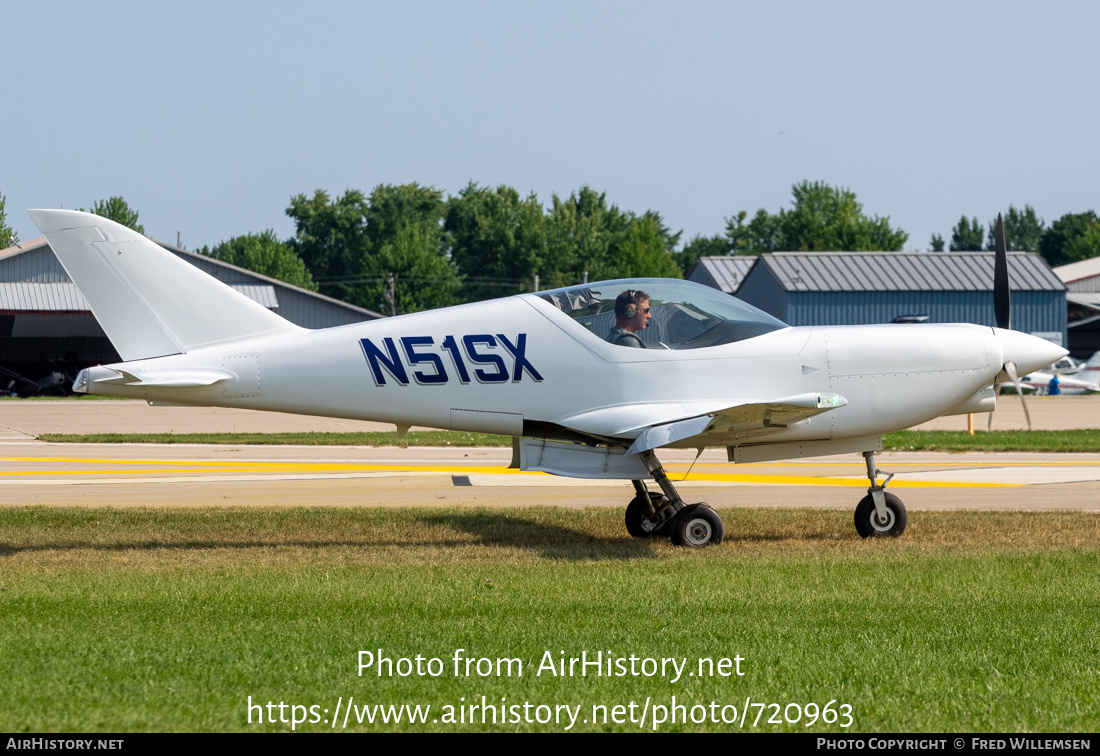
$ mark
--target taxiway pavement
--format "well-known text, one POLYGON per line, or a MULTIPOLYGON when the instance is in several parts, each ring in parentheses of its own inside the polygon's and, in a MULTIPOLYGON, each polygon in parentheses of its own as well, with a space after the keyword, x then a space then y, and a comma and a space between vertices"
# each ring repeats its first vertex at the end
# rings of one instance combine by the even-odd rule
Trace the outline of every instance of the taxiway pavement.
MULTIPOLYGON (((628 481, 588 481, 506 469, 511 456, 510 448, 397 448, 206 445, 160 445, 51 444, 33 439, 43 432, 236 432, 391 430, 392 425, 211 408, 152 408, 140 402, 84 401, 0 402, 0 505, 142 506, 153 505, 411 506, 465 504, 488 506, 623 506, 634 493, 628 481)), ((889 486, 912 509, 1068 509, 1100 511, 1100 454, 941 453, 879 454, 879 468, 897 474, 889 486)), ((696 461, 694 451, 668 451, 660 456, 687 501, 706 501, 716 507, 753 506, 852 508, 867 488, 863 458, 851 455, 748 465, 728 464, 723 450, 708 450, 696 461)), ((1060 397, 1030 404, 1037 427, 1100 427, 1100 397, 1060 397)), ((1012 420, 1008 412, 994 419, 994 429, 1012 420)), ((966 418, 941 418, 955 426, 966 418)))

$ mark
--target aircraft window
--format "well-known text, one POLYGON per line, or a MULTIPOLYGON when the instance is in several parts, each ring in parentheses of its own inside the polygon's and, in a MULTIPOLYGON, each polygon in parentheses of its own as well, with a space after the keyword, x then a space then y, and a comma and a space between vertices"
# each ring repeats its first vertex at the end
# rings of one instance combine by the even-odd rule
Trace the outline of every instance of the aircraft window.
POLYGON ((589 331, 601 338, 607 338, 616 327, 614 304, 620 293, 631 289, 648 293, 651 318, 648 327, 635 333, 648 348, 691 349, 714 346, 743 340, 787 327, 785 323, 756 308, 718 290, 691 282, 662 279, 631 279, 580 285, 542 292, 537 295, 571 317, 589 331))

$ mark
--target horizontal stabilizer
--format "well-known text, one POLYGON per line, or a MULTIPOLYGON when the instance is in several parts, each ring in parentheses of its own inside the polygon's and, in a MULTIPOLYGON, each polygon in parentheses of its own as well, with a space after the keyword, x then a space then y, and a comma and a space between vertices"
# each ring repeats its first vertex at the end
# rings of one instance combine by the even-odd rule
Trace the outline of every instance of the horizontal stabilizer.
POLYGON ((237 382, 239 376, 227 370, 215 368, 174 368, 131 370, 101 366, 81 370, 74 383, 73 390, 78 393, 96 393, 92 385, 122 385, 134 387, 179 388, 203 388, 226 382, 237 382))
POLYGON ((29 210, 29 215, 44 235, 58 259, 90 305, 93 313, 124 362, 182 353, 206 346, 275 332, 292 332, 300 329, 259 304, 179 258, 156 243, 122 225, 92 214, 68 210, 29 210))

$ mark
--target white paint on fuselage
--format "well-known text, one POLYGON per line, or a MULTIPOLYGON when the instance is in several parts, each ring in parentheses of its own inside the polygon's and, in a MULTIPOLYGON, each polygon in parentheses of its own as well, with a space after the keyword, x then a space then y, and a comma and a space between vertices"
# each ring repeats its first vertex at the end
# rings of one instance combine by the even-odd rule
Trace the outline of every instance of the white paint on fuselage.
POLYGON ((849 404, 768 436, 777 441, 879 434, 924 422, 954 408, 992 381, 1002 364, 1002 348, 992 328, 969 325, 894 325, 785 328, 743 341, 694 350, 633 349, 609 344, 535 296, 502 299, 322 330, 255 338, 179 355, 128 363, 126 369, 188 367, 224 368, 241 362, 258 363, 258 389, 251 397, 225 387, 177 389, 96 385, 95 392, 167 402, 247 408, 445 428, 452 427, 451 410, 517 414, 528 420, 555 422, 602 409, 606 427, 592 426, 584 430, 611 434, 739 404, 813 392, 839 393, 849 404), (388 337, 399 347, 401 337, 430 337, 433 343, 420 351, 437 355, 449 379, 444 383, 424 384, 414 380, 414 368, 429 376, 438 372, 434 364, 406 365, 406 386, 384 372, 384 385, 377 385, 360 342, 364 337, 381 346, 388 337), (490 368, 465 360, 470 381, 461 383, 451 353, 440 347, 445 337, 492 335, 498 346, 479 348, 500 358, 510 374, 505 383, 478 381, 473 370, 490 368), (499 343, 499 334, 514 342, 526 333, 526 358, 543 379, 537 382, 526 369, 513 381, 514 359, 499 343))

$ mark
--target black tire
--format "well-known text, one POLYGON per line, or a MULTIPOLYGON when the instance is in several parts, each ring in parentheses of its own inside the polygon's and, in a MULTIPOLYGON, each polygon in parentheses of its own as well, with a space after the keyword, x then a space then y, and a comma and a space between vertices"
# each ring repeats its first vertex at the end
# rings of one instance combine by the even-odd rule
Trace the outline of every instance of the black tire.
MULTIPOLYGON (((644 501, 640 496, 636 496, 627 506, 625 514, 625 522, 628 533, 635 538, 649 538, 666 533, 669 525, 668 521, 654 530, 646 530, 643 526, 643 521, 648 519, 644 501)), ((654 510, 659 510, 668 502, 662 493, 648 492, 654 510)))
POLYGON ((854 517, 856 530, 862 538, 880 538, 901 536, 907 527, 907 512, 901 500, 890 493, 884 493, 888 519, 887 523, 878 523, 876 510, 873 497, 869 494, 860 501, 856 508, 854 517))
POLYGON ((720 544, 724 536, 724 524, 717 512, 704 503, 684 506, 671 521, 670 535, 673 544, 690 548, 702 548, 720 544))

